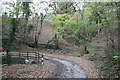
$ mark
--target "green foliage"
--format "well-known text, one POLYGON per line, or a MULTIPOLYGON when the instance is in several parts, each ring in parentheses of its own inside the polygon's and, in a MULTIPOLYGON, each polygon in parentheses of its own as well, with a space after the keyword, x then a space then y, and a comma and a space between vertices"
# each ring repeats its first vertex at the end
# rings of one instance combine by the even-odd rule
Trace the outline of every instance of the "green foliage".
POLYGON ((63 37, 67 37, 74 38, 76 40, 76 44, 80 44, 81 42, 81 40, 90 41, 90 38, 88 38, 85 36, 87 32, 84 31, 90 28, 88 26, 87 28, 87 23, 84 21, 78 21, 80 22, 77 21, 78 15, 76 14, 60 14, 56 15, 53 15, 52 17, 53 21, 52 25, 56 26, 54 28, 54 32, 58 34, 59 36, 63 37))
MULTIPOLYGON (((82 14, 84 18, 82 20, 79 20, 79 19, 81 16, 80 17, 78 13, 74 13, 74 12, 73 13, 63 13, 63 14, 57 14, 52 16, 52 20, 53 22, 52 22, 52 25, 54 25, 54 32, 63 37, 71 37, 71 38, 74 38, 76 40, 77 44, 84 42, 83 43, 86 43, 86 41, 88 42, 88 41, 91 41, 91 39, 93 37, 93 35, 97 35, 99 33, 97 32, 100 29, 104 28, 104 27, 112 27, 113 28, 113 26, 112 25, 117 24, 113 21, 116 20, 116 16, 115 15, 117 14, 115 13, 116 6, 114 5, 114 3, 112 4, 112 7, 111 4, 106 2, 106 3, 96 3, 96 2, 95 3, 85 3, 84 7, 85 6, 85 9, 83 9, 82 14), (111 23, 113 23, 113 24, 111 24, 111 23), (115 19, 113 20, 113 19, 115 19), (110 22, 112 22, 110 23, 110 22), (111 26, 110 25, 111 24, 111 26), (83 41, 82 41, 83 40, 83 41)), ((114 26, 115 27, 115 26, 114 26)))
POLYGON ((23 2, 22 5, 23 15, 26 20, 28 20, 28 19, 31 14, 31 10, 29 4, 29 2, 23 2))

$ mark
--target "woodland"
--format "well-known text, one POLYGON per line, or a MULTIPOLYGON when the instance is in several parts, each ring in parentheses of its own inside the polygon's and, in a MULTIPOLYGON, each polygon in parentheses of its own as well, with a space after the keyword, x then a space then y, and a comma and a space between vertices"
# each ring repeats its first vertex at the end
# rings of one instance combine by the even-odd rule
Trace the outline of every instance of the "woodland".
MULTIPOLYGON (((51 50, 55 50, 61 51, 63 50, 68 51, 72 51, 73 47, 74 46, 80 49, 75 50, 79 53, 77 54, 71 53, 71 55, 76 55, 74 56, 81 57, 85 56, 89 57, 88 59, 96 64, 102 72, 101 74, 103 77, 101 78, 118 78, 120 75, 120 71, 119 67, 120 61, 120 2, 52 2, 42 1, 38 3, 28 2, 21 2, 17 1, 19 2, 3 2, 3 5, 6 6, 2 13, 1 19, 0 19, 2 23, 2 30, 0 36, 0 46, 3 52, 6 52, 5 62, 6 64, 11 65, 11 59, 10 52, 13 51, 22 51, 27 49, 26 47, 32 48, 33 50, 37 50, 37 51, 50 49, 51 50), (46 36, 42 36, 44 34, 50 34, 46 36), (64 43, 65 40, 68 44, 64 43), (49 32, 49 28, 51 29, 49 32), (43 31, 45 30, 46 32, 43 31), (68 45, 70 44, 71 46, 68 45)), ((66 54, 62 54, 66 56, 68 55, 66 54)), ((3 57, 2 62, 4 63, 3 57)), ((58 54, 60 53, 55 53, 58 54)))

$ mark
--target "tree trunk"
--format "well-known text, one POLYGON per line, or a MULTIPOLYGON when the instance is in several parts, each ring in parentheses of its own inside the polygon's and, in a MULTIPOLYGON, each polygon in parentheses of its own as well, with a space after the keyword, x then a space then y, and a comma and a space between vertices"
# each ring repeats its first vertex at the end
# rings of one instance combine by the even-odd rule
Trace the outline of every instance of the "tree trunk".
POLYGON ((118 52, 120 52, 120 2, 117 3, 117 9, 118 7, 117 12, 118 24, 118 52))
POLYGON ((5 51, 7 52, 6 58, 7 56, 6 61, 9 66, 11 64, 11 60, 9 52, 9 50, 5 51))
POLYGON ((55 44, 55 48, 58 49, 59 49, 59 41, 58 36, 59 35, 55 34, 55 41, 54 39, 55 44))
POLYGON ((16 30, 17 22, 15 18, 14 17, 11 21, 11 24, 12 26, 10 30, 9 39, 7 45, 7 51, 6 49, 7 53, 7 57, 6 55, 7 59, 7 63, 9 66, 11 61, 9 52, 11 48, 13 45, 14 40, 15 38, 15 34, 16 30))
POLYGON ((35 44, 37 47, 38 43, 38 39, 36 35, 35 37, 35 44))
POLYGON ((38 41, 34 43, 37 43, 38 46, 38 42, 39 36, 40 36, 42 31, 43 23, 44 20, 46 15, 41 14, 40 27, 40 32, 39 30, 38 35, 36 39, 38 39, 35 41, 38 41))
MULTIPOLYGON (((118 49, 117 47, 118 51, 118 55, 116 56, 120 56, 120 1, 118 2, 116 2, 117 10, 116 12, 118 20, 118 49)), ((120 68, 117 69, 118 78, 120 78, 120 73, 119 75, 120 68)), ((119 60, 120 62, 120 58, 118 58, 117 63, 119 68, 120 65, 119 60)))

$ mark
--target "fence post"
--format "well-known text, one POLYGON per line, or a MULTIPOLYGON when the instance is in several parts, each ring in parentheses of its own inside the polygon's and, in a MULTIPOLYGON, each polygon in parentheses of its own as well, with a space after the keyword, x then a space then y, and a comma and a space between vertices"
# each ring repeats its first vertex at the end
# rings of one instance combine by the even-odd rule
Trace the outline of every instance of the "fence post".
POLYGON ((19 58, 21 58, 21 53, 19 51, 19 58))
POLYGON ((27 51, 27 61, 29 58, 29 53, 27 51))
POLYGON ((41 58, 42 66, 44 63, 43 54, 42 53, 41 58))
POLYGON ((37 53, 35 51, 35 60, 37 63, 37 53))
POLYGON ((39 57, 40 57, 38 52, 38 63, 39 61, 39 57))
POLYGON ((19 51, 19 61, 21 64, 21 53, 19 51))
POLYGON ((37 52, 35 52, 35 58, 37 61, 37 52))

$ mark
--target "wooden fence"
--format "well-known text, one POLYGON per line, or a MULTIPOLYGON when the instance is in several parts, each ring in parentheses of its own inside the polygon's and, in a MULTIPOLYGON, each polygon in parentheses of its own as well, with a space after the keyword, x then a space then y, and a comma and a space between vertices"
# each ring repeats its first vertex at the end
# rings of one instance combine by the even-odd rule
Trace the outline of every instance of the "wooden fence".
POLYGON ((23 58, 28 60, 31 59, 36 61, 37 62, 41 61, 41 58, 44 56, 41 54, 38 53, 40 52, 30 52, 26 51, 28 52, 9 52, 10 56, 13 57, 23 58))

